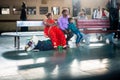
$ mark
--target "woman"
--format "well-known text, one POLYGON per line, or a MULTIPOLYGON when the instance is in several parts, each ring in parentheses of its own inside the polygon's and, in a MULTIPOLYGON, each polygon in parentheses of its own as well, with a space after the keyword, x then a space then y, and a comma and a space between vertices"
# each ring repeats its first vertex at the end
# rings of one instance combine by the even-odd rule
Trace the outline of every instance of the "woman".
POLYGON ((109 12, 104 8, 102 8, 102 18, 105 19, 109 18, 109 12))
POLYGON ((59 46, 63 46, 61 47, 66 48, 66 39, 63 32, 57 27, 57 23, 56 25, 54 18, 53 20, 53 17, 51 13, 49 13, 45 16, 48 18, 44 21, 45 29, 44 27, 44 32, 45 36, 49 37, 51 39, 53 46, 55 49, 59 46))

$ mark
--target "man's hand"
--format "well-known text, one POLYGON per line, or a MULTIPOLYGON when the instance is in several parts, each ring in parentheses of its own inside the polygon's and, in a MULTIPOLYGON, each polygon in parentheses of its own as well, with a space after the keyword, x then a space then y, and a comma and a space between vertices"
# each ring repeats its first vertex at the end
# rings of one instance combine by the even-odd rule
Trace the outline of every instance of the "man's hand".
POLYGON ((66 30, 63 31, 67 34, 70 33, 66 30))

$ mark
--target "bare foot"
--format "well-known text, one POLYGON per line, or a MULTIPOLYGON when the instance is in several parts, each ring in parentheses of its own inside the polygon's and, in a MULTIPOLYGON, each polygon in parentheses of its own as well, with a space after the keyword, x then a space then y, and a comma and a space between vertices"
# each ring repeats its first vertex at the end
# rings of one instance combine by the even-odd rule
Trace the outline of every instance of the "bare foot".
POLYGON ((76 47, 79 47, 80 46, 79 42, 77 45, 76 43, 76 47))

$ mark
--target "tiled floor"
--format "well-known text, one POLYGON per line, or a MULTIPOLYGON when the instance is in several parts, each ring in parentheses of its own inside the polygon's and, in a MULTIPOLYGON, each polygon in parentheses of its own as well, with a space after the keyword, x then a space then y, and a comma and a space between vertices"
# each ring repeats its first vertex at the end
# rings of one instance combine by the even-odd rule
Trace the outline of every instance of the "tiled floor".
MULTIPOLYGON (((81 45, 79 48, 74 47, 74 42, 70 42, 70 45, 73 47, 66 50, 59 51, 55 50, 47 51, 33 52, 35 51, 25 52, 23 49, 24 46, 28 37, 22 37, 21 40, 21 50, 18 50, 14 49, 13 44, 13 38, 11 37, 6 37, 0 36, 0 80, 54 80, 65 80, 78 79, 78 78, 82 80, 107 80, 110 78, 112 78, 111 75, 119 73, 120 69, 120 41, 116 41, 115 44, 108 44, 104 42, 93 42, 89 44, 91 45, 87 45, 83 43, 81 45)), ((39 38, 43 39, 43 35, 39 38)))

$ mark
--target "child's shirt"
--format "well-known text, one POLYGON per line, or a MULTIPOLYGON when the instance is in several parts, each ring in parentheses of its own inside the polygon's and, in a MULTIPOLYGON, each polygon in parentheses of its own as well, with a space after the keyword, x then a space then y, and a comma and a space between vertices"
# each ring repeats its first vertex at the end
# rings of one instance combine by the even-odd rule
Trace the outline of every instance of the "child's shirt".
POLYGON ((78 32, 79 30, 74 23, 69 23, 68 25, 68 29, 72 31, 74 33, 78 32))

